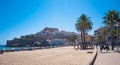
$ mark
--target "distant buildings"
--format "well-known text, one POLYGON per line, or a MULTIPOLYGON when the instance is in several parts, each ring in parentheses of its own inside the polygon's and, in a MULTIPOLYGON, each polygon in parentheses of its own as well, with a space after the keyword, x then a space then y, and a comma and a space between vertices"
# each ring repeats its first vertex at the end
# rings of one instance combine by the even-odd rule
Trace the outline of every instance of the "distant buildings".
MULTIPOLYGON (((105 37, 105 41, 109 44, 111 44, 110 37, 111 39, 110 34, 108 31, 110 30, 110 27, 106 26, 103 27, 101 27, 94 31, 94 39, 96 42, 100 42, 98 40, 98 35, 101 34, 103 28, 105 28, 105 29, 107 33, 105 37)), ((117 33, 114 33, 114 36, 113 34, 114 38, 113 38, 115 45, 117 42, 117 33)), ((115 29, 117 32, 117 26, 114 26, 113 29, 115 29)))
MULTIPOLYGON (((69 39, 71 35, 76 35, 80 41, 80 34, 78 34, 74 32, 59 31, 59 29, 57 28, 49 28, 47 27, 42 30, 43 31, 38 32, 35 34, 23 36, 20 37, 22 38, 19 38, 11 40, 7 40, 7 46, 11 46, 9 47, 13 46, 11 47, 19 46, 23 47, 26 46, 24 47, 29 46, 34 46, 34 44, 37 40, 37 42, 41 42, 41 40, 48 40, 48 38, 51 42, 52 43, 54 44, 57 43, 55 44, 59 43, 65 45, 70 45, 70 39, 69 39)), ((93 39, 93 37, 89 35, 85 34, 87 35, 85 35, 86 39, 87 42, 91 42, 93 39)))

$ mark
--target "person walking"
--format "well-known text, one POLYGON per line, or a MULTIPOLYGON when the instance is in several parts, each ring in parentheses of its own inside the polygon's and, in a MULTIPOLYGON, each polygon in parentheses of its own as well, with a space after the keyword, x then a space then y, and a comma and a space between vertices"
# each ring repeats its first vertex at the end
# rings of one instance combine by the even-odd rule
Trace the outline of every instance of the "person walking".
POLYGON ((110 49, 108 44, 106 44, 106 51, 108 52, 110 49))
POLYGON ((0 54, 3 54, 4 52, 2 48, 0 51, 0 54))
POLYGON ((102 42, 100 42, 99 46, 100 44, 100 51, 102 54, 102 50, 104 49, 104 43, 102 42))
POLYGON ((96 42, 96 43, 95 46, 96 44, 96 49, 98 49, 98 42, 96 42))

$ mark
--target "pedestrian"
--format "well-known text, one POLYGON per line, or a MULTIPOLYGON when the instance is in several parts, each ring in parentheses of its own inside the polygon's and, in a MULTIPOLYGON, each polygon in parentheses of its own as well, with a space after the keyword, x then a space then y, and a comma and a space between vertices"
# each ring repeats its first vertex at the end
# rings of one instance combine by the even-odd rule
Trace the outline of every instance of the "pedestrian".
POLYGON ((1 54, 5 53, 4 52, 1 48, 0 53, 1 54))
POLYGON ((104 45, 103 42, 100 42, 100 50, 101 54, 103 49, 104 49, 104 45))
POLYGON ((98 49, 98 42, 96 42, 96 49, 98 49))
POLYGON ((108 50, 110 50, 109 46, 110 45, 106 44, 106 49, 108 53, 108 50))

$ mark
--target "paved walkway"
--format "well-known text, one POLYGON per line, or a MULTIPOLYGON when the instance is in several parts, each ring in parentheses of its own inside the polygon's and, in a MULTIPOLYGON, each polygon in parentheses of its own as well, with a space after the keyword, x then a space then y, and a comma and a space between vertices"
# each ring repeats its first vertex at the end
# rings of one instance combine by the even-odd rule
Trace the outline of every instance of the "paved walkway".
POLYGON ((98 49, 98 54, 96 59, 94 65, 120 65, 120 53, 112 51, 107 52, 104 50, 101 54, 99 50, 98 49))

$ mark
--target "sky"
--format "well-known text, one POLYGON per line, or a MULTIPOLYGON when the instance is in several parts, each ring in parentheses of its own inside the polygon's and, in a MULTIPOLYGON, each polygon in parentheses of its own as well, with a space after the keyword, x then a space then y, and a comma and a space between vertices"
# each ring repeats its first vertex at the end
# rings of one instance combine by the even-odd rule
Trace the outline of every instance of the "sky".
POLYGON ((21 35, 34 34, 40 31, 46 27, 49 27, 58 28, 58 29, 67 31, 79 33, 79 32, 76 31, 75 26, 75 25, 77 18, 79 18, 81 14, 85 14, 90 18, 93 23, 93 29, 88 33, 91 35, 93 35, 95 30, 101 26, 103 26, 102 21, 103 21, 103 17, 108 10, 115 10, 119 12, 120 12, 120 0, 0 0, 0 44, 6 44, 7 39, 8 40, 11 40, 16 37, 19 38, 20 38, 21 35))

